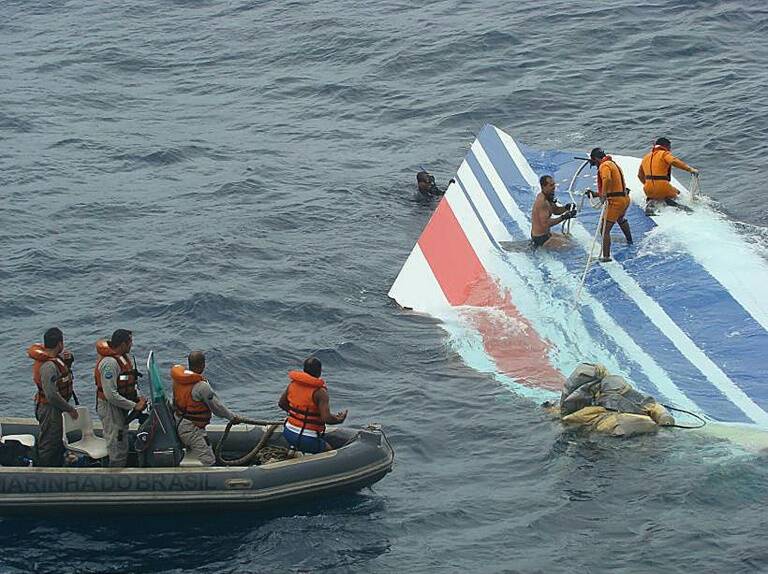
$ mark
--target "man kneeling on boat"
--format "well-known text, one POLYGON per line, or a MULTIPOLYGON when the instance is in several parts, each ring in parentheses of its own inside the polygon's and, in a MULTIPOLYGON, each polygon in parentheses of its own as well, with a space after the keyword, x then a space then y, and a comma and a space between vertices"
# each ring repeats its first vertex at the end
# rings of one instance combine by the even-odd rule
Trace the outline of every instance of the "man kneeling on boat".
POLYGON ((205 368, 205 354, 201 351, 194 351, 188 355, 188 370, 181 365, 174 365, 171 369, 171 376, 173 383, 173 398, 175 415, 177 420, 177 433, 187 452, 192 454, 205 466, 212 466, 215 462, 215 457, 205 429, 214 414, 230 421, 234 424, 239 424, 243 420, 230 411, 219 399, 206 378, 202 374, 205 368))
POLYGON ((323 438, 326 424, 334 425, 343 423, 348 413, 347 409, 334 414, 330 412, 329 396, 325 382, 320 376, 322 369, 321 361, 315 357, 309 357, 304 362, 303 371, 289 371, 290 383, 280 398, 278 404, 280 408, 288 413, 284 426, 283 436, 292 447, 304 453, 317 453, 333 449, 323 438))
POLYGON ((554 179, 551 175, 543 175, 540 179, 541 192, 537 195, 533 206, 531 220, 532 225, 531 234, 531 245, 534 250, 540 247, 551 248, 558 248, 564 246, 567 242, 566 236, 551 233, 550 228, 575 216, 576 212, 575 204, 569 203, 563 206, 557 205, 555 198, 555 189, 556 185, 554 179), (560 215, 554 219, 553 215, 560 215))

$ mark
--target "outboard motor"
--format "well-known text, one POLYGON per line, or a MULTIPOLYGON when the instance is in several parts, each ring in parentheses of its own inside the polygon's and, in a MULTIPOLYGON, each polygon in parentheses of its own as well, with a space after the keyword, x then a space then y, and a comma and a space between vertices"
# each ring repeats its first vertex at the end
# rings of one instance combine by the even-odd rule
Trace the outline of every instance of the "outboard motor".
POLYGON ((149 415, 140 425, 136 438, 135 448, 139 456, 139 465, 143 467, 177 467, 183 457, 183 450, 182 445, 178 437, 176 421, 169 403, 166 397, 159 371, 154 359, 154 353, 150 352, 147 363, 150 381, 150 389, 151 403, 149 415))

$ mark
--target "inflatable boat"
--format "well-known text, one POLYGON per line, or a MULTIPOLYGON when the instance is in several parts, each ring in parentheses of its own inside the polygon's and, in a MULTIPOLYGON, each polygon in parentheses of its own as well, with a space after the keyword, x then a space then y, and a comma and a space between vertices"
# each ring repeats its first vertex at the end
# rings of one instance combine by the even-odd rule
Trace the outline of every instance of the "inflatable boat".
POLYGON ((681 181, 671 181, 682 193, 679 201, 693 211, 665 207, 652 217, 645 213, 645 197, 637 175, 640 159, 608 151, 622 169, 632 202, 627 213, 635 244, 626 244, 615 228, 611 263, 597 262, 600 241, 595 241, 600 211, 582 200, 587 188, 595 189, 596 171, 579 158, 585 151, 541 151, 528 148, 494 126, 486 125, 476 138, 447 191, 401 269, 389 293, 400 306, 439 318, 457 351, 471 367, 490 373, 515 392, 543 401, 555 398, 574 366, 582 362, 601 363, 645 393, 701 416, 734 434, 748 434, 764 444, 768 425, 768 353, 768 301, 761 293, 768 281, 768 263, 757 245, 704 198, 695 199, 681 181), (530 214, 539 186, 540 175, 553 175, 560 188, 555 195, 562 205, 570 201, 583 207, 567 229, 568 245, 564 250, 524 249, 531 233, 530 214))
MULTIPOLYGON (((339 447, 331 451, 249 466, 224 466, 204 467, 183 462, 179 467, 138 468, 66 467, 58 468, 0 467, 0 514, 58 511, 144 510, 177 512, 194 507, 221 510, 258 509, 282 503, 305 501, 331 493, 352 492, 374 484, 392 470, 394 453, 384 434, 376 428, 354 430, 341 428, 326 432, 328 442, 339 447)), ((266 427, 250 426, 230 432, 226 445, 226 455, 231 458, 241 456, 259 442, 266 431, 266 427)), ((3 432, 18 435, 36 435, 37 420, 1 418, 3 432)), ((277 431, 266 446, 288 447, 277 431)), ((209 429, 209 437, 214 443, 222 437, 223 427, 209 429)))
POLYGON ((333 449, 316 455, 291 452, 277 425, 240 425, 230 429, 220 425, 208 425, 208 435, 212 445, 219 445, 220 466, 205 467, 185 456, 176 437, 157 369, 151 354, 148 363, 152 404, 148 419, 140 425, 134 422, 129 433, 131 448, 128 468, 108 468, 103 466, 106 451, 99 424, 91 424, 86 407, 79 407, 78 428, 69 428, 65 417, 65 441, 74 466, 47 468, 28 466, 33 462, 32 449, 38 433, 37 420, 6 417, 0 418, 0 446, 5 454, 5 463, 16 466, 0 466, 0 514, 63 511, 127 511, 178 512, 191 509, 250 510, 314 499, 332 493, 353 492, 376 483, 393 469, 394 452, 383 431, 375 424, 362 429, 330 428, 324 436, 333 449), (268 453, 252 464, 237 462, 257 450, 268 453), (146 428, 152 428, 151 437, 142 436, 146 428), (15 455, 15 461, 8 459, 9 452, 15 455))

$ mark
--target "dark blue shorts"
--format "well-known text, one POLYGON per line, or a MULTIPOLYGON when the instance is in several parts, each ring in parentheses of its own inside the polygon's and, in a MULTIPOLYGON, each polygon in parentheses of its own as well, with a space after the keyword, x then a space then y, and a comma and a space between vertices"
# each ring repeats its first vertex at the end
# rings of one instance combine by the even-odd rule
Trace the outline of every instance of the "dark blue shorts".
POLYGON ((312 454, 319 453, 325 451, 327 447, 326 441, 322 438, 315 436, 308 436, 305 434, 300 435, 297 433, 287 428, 284 427, 283 436, 289 444, 295 447, 299 451, 312 454))

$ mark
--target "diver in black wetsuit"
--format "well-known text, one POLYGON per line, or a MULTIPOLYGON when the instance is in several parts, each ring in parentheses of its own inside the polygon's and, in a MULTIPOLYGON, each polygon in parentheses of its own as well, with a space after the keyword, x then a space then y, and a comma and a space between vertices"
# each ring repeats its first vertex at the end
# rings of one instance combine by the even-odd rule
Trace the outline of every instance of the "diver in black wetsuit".
MULTIPOLYGON (((416 176, 418 191, 422 196, 431 197, 439 197, 445 194, 445 190, 440 190, 436 184, 434 176, 425 171, 419 171, 416 176)), ((454 183, 454 179, 450 179, 449 184, 454 183)))

